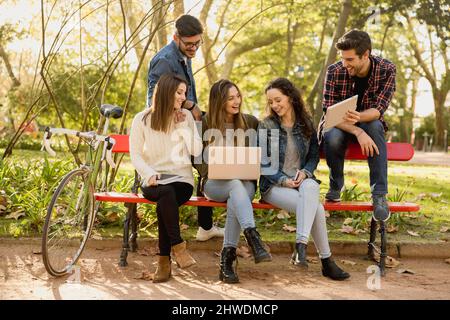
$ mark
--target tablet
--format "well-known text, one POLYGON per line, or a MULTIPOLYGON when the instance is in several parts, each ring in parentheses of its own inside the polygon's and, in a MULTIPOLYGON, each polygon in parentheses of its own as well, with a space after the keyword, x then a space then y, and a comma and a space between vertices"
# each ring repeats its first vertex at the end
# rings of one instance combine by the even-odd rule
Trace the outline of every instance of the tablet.
POLYGON ((337 103, 327 108, 325 116, 325 122, 323 128, 324 130, 328 130, 343 122, 343 119, 347 111, 352 110, 356 110, 357 104, 358 94, 347 99, 337 103))

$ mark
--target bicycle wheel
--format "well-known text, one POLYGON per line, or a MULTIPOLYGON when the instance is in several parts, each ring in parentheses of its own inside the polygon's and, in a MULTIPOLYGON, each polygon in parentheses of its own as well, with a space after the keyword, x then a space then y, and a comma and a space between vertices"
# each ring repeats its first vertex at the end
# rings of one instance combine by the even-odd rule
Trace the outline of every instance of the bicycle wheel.
POLYGON ((65 176, 58 186, 54 194, 48 207, 43 233, 42 246, 43 261, 48 273, 54 276, 61 276, 71 271, 72 266, 76 263, 82 252, 92 229, 94 218, 94 190, 89 177, 90 170, 86 168, 72 170, 65 176))

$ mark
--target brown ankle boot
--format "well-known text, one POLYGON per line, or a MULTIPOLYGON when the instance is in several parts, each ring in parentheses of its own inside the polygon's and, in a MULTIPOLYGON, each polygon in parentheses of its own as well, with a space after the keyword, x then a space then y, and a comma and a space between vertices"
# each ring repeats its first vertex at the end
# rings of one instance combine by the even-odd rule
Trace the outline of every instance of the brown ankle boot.
POLYGON ((169 256, 159 256, 158 259, 158 265, 155 273, 153 279, 153 283, 157 283, 164 282, 168 281, 171 275, 171 261, 169 256))
POLYGON ((195 264, 196 262, 192 256, 191 256, 187 250, 186 245, 186 241, 183 241, 183 242, 174 246, 172 246, 172 252, 174 256, 174 259, 179 267, 182 268, 187 268, 195 264))

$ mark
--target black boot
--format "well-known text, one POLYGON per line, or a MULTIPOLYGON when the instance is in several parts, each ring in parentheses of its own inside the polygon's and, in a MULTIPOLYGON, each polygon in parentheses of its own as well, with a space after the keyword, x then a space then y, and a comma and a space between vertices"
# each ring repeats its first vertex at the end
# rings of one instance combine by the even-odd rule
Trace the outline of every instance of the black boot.
POLYGON ((265 262, 270 261, 272 261, 272 257, 269 252, 267 252, 261 239, 260 235, 257 231, 256 228, 246 228, 244 231, 244 235, 249 246, 250 247, 253 254, 255 263, 265 262))
POLYGON ((350 274, 349 274, 337 266, 335 262, 329 257, 330 258, 321 259, 322 265, 322 272, 323 276, 328 277, 334 280, 344 280, 350 277, 350 274))
POLYGON ((238 283, 239 279, 237 273, 237 261, 236 248, 232 247, 223 248, 221 253, 220 268, 219 279, 226 283, 238 283), (233 262, 236 261, 236 267, 233 271, 233 262))
POLYGON ((302 268, 308 268, 308 265, 306 257, 306 253, 307 245, 303 243, 296 243, 294 252, 292 255, 291 260, 291 264, 298 266, 302 268))

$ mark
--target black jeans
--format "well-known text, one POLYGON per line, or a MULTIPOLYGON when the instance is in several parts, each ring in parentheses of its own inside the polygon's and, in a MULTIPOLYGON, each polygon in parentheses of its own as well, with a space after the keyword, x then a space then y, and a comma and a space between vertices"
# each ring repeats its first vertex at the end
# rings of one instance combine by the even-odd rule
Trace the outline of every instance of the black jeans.
MULTIPOLYGON (((212 207, 203 207, 199 206, 198 208, 197 206, 198 220, 198 225, 204 229, 204 230, 208 230, 212 228, 213 224, 213 220, 212 218, 213 212, 212 207)), ((198 183, 196 192, 197 196, 199 196, 203 197, 205 195, 200 191, 201 185, 202 184, 198 183)))
POLYGON ((141 189, 145 198, 151 201, 155 201, 157 204, 156 208, 158 224, 159 252, 161 256, 170 256, 171 248, 173 246, 183 242, 180 234, 179 221, 179 207, 190 199, 193 191, 193 187, 190 184, 182 182, 175 182, 170 184, 147 187, 142 187, 141 189))

